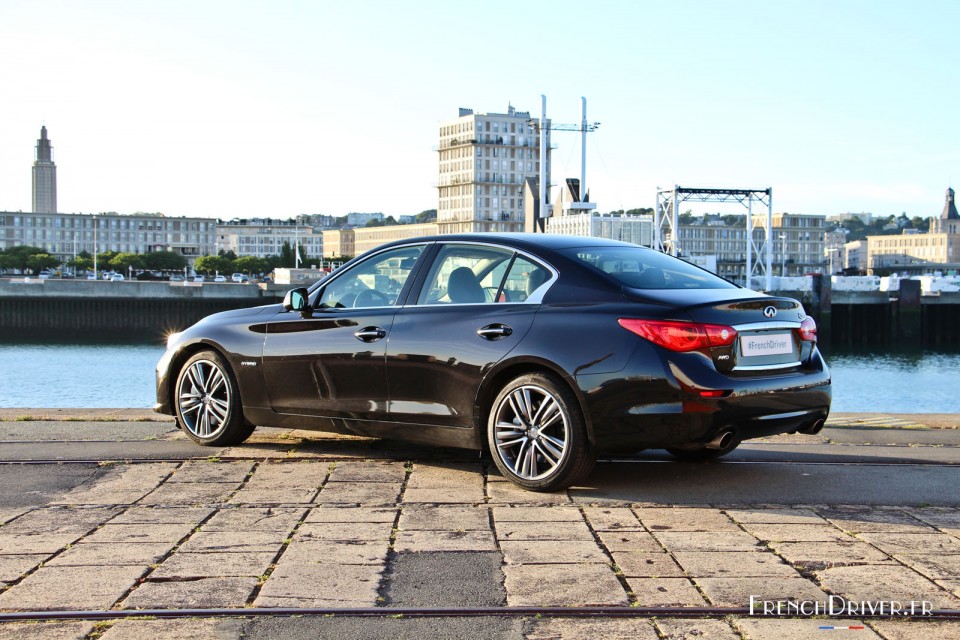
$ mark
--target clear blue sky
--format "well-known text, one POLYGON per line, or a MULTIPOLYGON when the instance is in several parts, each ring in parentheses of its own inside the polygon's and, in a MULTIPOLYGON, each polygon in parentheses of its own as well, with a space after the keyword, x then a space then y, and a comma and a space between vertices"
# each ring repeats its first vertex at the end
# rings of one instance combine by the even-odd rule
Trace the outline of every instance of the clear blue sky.
MULTIPOLYGON (((878 214, 938 215, 945 190, 960 173, 958 70, 960 3, 915 1, 612 2, 282 1, 272 2, 0 0, 0 210, 29 210, 34 144, 44 123, 54 144, 60 212, 137 211, 224 218, 366 211, 405 214, 436 207, 438 126, 466 106, 482 112, 504 112, 508 103, 539 116, 540 93, 548 97, 548 114, 556 123, 580 120, 580 96, 588 97, 589 120, 603 123, 588 139, 588 183, 600 210, 653 206, 657 186, 773 187, 774 210, 818 214, 865 210, 878 214)), ((579 135, 557 133, 553 179, 579 175, 579 135)))

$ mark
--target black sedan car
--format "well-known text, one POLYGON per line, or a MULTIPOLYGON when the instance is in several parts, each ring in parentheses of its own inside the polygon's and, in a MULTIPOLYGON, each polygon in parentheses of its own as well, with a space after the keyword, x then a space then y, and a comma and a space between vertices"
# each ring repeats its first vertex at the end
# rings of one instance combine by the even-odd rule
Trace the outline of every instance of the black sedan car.
POLYGON ((743 289, 686 262, 644 247, 602 239, 526 234, 470 234, 422 238, 388 244, 359 257, 312 287, 290 290, 283 303, 214 314, 168 340, 168 348, 157 366, 157 412, 174 415, 189 438, 208 446, 243 442, 257 425, 322 430, 489 451, 501 472, 514 483, 531 490, 554 491, 581 481, 590 473, 599 452, 630 453, 646 448, 665 448, 680 459, 706 459, 726 454, 746 439, 787 432, 817 433, 828 415, 831 397, 830 373, 817 348, 816 325, 797 301, 743 289))

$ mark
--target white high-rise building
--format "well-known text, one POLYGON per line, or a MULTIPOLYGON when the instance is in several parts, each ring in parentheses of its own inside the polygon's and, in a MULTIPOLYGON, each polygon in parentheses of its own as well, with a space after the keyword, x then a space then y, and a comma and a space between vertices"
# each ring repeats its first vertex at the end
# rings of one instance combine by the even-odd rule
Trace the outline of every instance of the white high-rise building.
POLYGON ((457 119, 442 124, 440 128, 438 202, 437 222, 440 234, 493 231, 506 232, 522 231, 524 226, 524 202, 523 189, 526 178, 539 176, 539 134, 529 113, 516 111, 511 105, 505 114, 487 113, 474 113, 472 109, 461 108, 457 119))

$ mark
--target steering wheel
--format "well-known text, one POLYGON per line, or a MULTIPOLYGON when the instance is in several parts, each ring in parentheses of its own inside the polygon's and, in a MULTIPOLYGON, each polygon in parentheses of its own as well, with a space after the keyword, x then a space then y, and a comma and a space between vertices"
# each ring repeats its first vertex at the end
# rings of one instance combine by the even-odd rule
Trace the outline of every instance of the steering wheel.
POLYGON ((353 307, 387 306, 391 303, 387 295, 379 291, 372 289, 368 289, 358 293, 353 302, 353 307))

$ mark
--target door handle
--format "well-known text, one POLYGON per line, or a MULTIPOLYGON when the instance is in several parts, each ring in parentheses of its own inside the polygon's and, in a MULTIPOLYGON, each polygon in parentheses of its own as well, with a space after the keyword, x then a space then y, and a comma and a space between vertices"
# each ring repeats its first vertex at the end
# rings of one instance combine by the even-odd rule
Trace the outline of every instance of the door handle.
POLYGON ((371 326, 360 329, 354 333, 355 337, 359 340, 367 343, 374 342, 383 338, 386 336, 386 331, 380 327, 372 326, 371 326))
POLYGON ((499 323, 488 325, 477 330, 476 334, 485 339, 493 341, 506 337, 512 334, 512 328, 507 325, 499 323))

